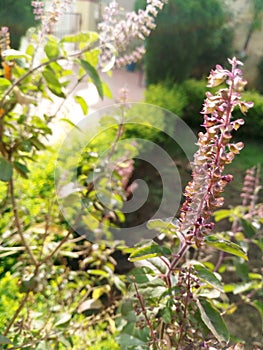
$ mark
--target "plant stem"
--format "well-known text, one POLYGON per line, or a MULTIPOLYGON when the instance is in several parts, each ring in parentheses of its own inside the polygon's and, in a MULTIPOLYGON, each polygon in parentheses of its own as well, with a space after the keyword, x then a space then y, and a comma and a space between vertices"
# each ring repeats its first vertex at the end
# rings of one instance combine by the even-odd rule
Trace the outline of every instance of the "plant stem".
POLYGON ((158 339, 156 338, 156 334, 153 328, 153 326, 147 315, 147 311, 146 310, 143 303, 142 297, 139 293, 136 283, 134 281, 135 292, 136 290, 136 296, 138 300, 143 314, 147 325, 149 328, 153 342, 157 347, 157 349, 161 350, 160 346, 158 344, 158 339))
POLYGON ((28 254, 33 265, 37 266, 39 264, 38 263, 30 248, 30 247, 27 242, 25 237, 24 236, 22 228, 19 217, 16 200, 15 197, 14 188, 14 184, 13 177, 12 177, 9 182, 9 188, 12 206, 14 216, 14 220, 15 224, 18 234, 19 235, 23 245, 24 245, 25 249, 28 254))
POLYGON ((20 304, 18 308, 15 312, 13 316, 8 325, 3 333, 3 336, 7 336, 8 333, 13 324, 21 311, 27 301, 30 291, 31 290, 28 290, 25 295, 20 304))

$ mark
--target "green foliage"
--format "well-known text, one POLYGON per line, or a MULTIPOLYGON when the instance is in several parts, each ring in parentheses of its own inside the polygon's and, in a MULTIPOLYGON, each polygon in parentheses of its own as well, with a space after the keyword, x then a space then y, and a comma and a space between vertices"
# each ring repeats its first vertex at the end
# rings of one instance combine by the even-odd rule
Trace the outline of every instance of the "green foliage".
MULTIPOLYGON (((200 128, 201 118, 200 112, 207 88, 206 87, 206 82, 203 80, 188 79, 181 84, 172 84, 172 86, 166 82, 154 85, 150 85, 145 92, 145 98, 146 102, 154 104, 167 109, 181 117, 188 125, 196 129, 200 128)), ((236 110, 234 113, 235 118, 244 118, 246 127, 238 131, 241 136, 244 136, 248 139, 252 139, 256 136, 260 138, 263 137, 263 97, 259 92, 251 90, 243 92, 244 100, 249 101, 253 101, 254 105, 250 110, 249 109, 244 117, 240 110, 236 110)))
POLYGON ((240 129, 240 134, 244 136, 252 139, 256 137, 261 138, 263 137, 263 97, 261 94, 256 91, 246 91, 243 96, 246 101, 252 101, 254 102, 254 106, 248 111, 245 117, 242 115, 240 111, 236 111, 235 115, 237 118, 242 117, 244 118, 246 124, 245 130, 240 129))
MULTIPOLYGON (((157 27, 146 41, 146 53, 145 60, 147 84, 155 84, 161 81, 169 80, 173 82, 180 82, 191 76, 202 77, 215 63, 219 63, 227 57, 231 57, 232 37, 231 30, 224 27, 226 17, 221 2, 217 0, 188 1, 178 0, 170 0, 164 8, 159 14, 156 21, 157 27)), ((138 0, 135 4, 135 9, 144 8, 146 1, 142 0, 138 0)))
POLYGON ((147 89, 145 93, 145 98, 146 102, 155 105, 159 106, 168 110, 180 116, 183 110, 186 106, 188 101, 184 91, 183 87, 178 84, 174 84, 171 88, 168 84, 162 84, 161 83, 154 85, 150 85, 147 89))
MULTIPOLYGON (((77 235, 61 216, 54 192, 54 170, 56 165, 57 151, 48 147, 48 137, 52 134, 51 123, 63 106, 71 92, 69 85, 73 79, 75 89, 81 81, 93 81, 101 97, 107 89, 100 79, 96 68, 98 61, 99 49, 89 47, 99 38, 95 33, 83 34, 64 38, 60 41, 50 35, 47 39, 44 48, 45 55, 40 63, 35 61, 35 50, 30 42, 26 55, 16 51, 5 57, 6 62, 22 58, 23 64, 15 62, 12 68, 12 82, 6 77, 0 79, 0 131, 1 135, 0 144, 0 166, 1 180, 0 184, 1 216, 0 224, 1 232, 0 243, 2 248, 0 254, 3 261, 1 268, 1 305, 0 314, 2 335, 0 339, 1 344, 12 343, 16 348, 44 349, 57 348, 64 349, 85 347, 89 338, 88 330, 95 329, 99 321, 104 324, 100 328, 100 332, 115 334, 114 313, 120 295, 125 292, 125 277, 115 273, 116 261, 110 256, 116 248, 115 244, 101 242, 94 245, 77 235), (39 102, 51 101, 55 98, 64 99, 56 113, 40 107, 39 102), (64 42, 74 42, 79 52, 71 57, 64 48, 64 42), (61 66, 61 59, 70 63, 74 62, 74 71, 61 66), (17 326, 21 330, 17 335, 17 326)), ((94 157, 90 157, 84 151, 84 157, 79 162, 79 178, 85 183, 83 179, 94 166, 94 157)), ((97 140, 93 141, 93 151, 103 152, 110 145, 114 144, 119 128, 112 128, 106 145, 97 140)), ((95 340, 97 348, 118 348, 111 336, 109 340, 104 336, 95 340)), ((117 192, 123 193, 120 177, 117 173, 112 185, 116 192, 115 196, 121 204, 122 198, 117 192)), ((101 218, 110 225, 110 220, 105 215, 104 208, 94 209, 93 213, 99 223, 101 218)), ((88 107, 85 101, 79 97, 75 99, 85 113, 88 107)), ((90 201, 95 204, 95 191, 90 201)), ((90 345, 94 345, 94 339, 89 339, 90 345)), ((82 194, 88 198, 85 188, 82 194)), ((35 35, 31 40, 39 40, 35 35)), ((98 158, 96 165, 100 166, 98 158)))
MULTIPOLYGON (((231 338, 222 315, 232 313, 240 303, 249 303, 262 318, 262 277, 257 266, 249 267, 247 259, 252 244, 262 251, 262 208, 254 203, 253 212, 244 205, 215 215, 216 220, 227 218, 239 226, 232 226, 231 230, 193 240, 188 231, 180 233, 176 219, 150 221, 148 226, 166 237, 163 245, 153 242, 143 242, 130 249, 112 240, 111 229, 126 220, 121 210, 126 197, 126 187, 133 171, 132 160, 140 151, 136 144, 131 144, 129 137, 140 137, 156 141, 160 140, 158 128, 173 127, 165 124, 163 109, 157 115, 149 105, 126 109, 121 105, 110 115, 102 115, 96 121, 98 135, 88 131, 83 140, 83 131, 76 126, 72 144, 66 140, 59 154, 56 172, 56 181, 61 178, 62 192, 58 191, 58 201, 54 199, 54 171, 57 152, 47 146, 52 131, 51 124, 80 82, 93 82, 101 99, 108 90, 98 74, 99 49, 96 45, 97 33, 79 33, 59 40, 50 35, 40 44, 35 34, 25 53, 13 51, 3 59, 12 63, 12 79, 3 72, 4 77, 0 79, 0 231, 0 257, 3 261, 0 271, 0 348, 33 349, 31 350, 66 349, 173 349, 181 346, 201 350, 203 345, 221 347, 231 338), (112 255, 116 250, 130 252, 130 260, 137 265, 127 276, 116 274, 116 262, 112 255), (56 111, 45 109, 39 104, 57 99, 62 102, 56 111), (36 61, 35 46, 44 43, 41 62, 36 61), (209 260, 206 249, 219 253, 219 261, 209 260), (227 283, 225 273, 230 270, 236 273, 236 280, 227 283), (74 43, 76 51, 72 54, 66 51, 65 43, 74 43), (67 191, 62 187, 77 181, 78 187, 67 191), (60 213, 59 206, 67 210, 67 223, 60 213), (91 244, 79 231, 92 238, 97 242, 91 244), (194 252, 190 258, 190 244, 194 252), (176 264, 185 255, 185 260, 176 264), (236 302, 233 296, 241 298, 236 302)), ((168 3, 165 15, 175 5, 184 18, 175 17, 170 24, 177 36, 179 50, 185 55, 179 33, 183 32, 200 59, 202 51, 197 46, 198 40, 210 31, 211 46, 215 41, 211 32, 218 33, 224 17, 217 1, 193 3, 187 5, 179 0, 168 3)), ((185 114, 196 108, 204 91, 203 83, 190 80, 179 86, 168 87, 160 84, 149 88, 147 97, 153 103, 172 110, 176 114, 185 114)), ((80 96, 75 96, 74 101, 79 104, 84 114, 88 112, 87 102, 80 96)), ((196 62, 192 57, 177 79, 182 79, 196 62)), ((170 33, 163 30, 167 40, 171 40, 170 33)), ((219 34, 214 50, 221 43, 219 34)), ((164 18, 160 17, 160 28, 164 18)))

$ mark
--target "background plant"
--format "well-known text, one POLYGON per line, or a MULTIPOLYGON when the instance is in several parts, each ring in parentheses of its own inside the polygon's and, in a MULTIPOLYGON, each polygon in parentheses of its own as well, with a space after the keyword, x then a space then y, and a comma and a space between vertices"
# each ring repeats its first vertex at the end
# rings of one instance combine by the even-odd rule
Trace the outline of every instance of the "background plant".
MULTIPOLYGON (((225 27, 226 15, 219 1, 192 1, 170 0, 163 10, 159 14, 156 20, 157 27, 152 33, 146 41, 146 53, 144 58, 147 84, 155 84, 162 81, 169 80, 173 82, 181 82, 191 76, 202 77, 211 67, 217 63, 221 63, 225 58, 232 55, 231 48, 232 35, 231 30, 225 27)), ((140 0, 135 3, 136 10, 145 8, 146 1, 140 0)))
MULTIPOLYGON (((73 95, 75 102, 79 104, 84 114, 88 112, 88 105, 82 97, 74 94, 79 82, 93 82, 101 98, 108 90, 99 77, 98 69, 101 46, 97 33, 81 33, 60 39, 47 35, 47 24, 55 19, 56 10, 50 18, 46 16, 40 35, 33 35, 25 52, 2 50, 2 57, 8 69, 3 69, 0 81, 0 122, 1 236, 1 257, 4 261, 1 271, 1 306, 0 313, 1 347, 9 349, 85 349, 89 347, 119 348, 111 336, 116 334, 116 311, 123 296, 126 292, 126 277, 117 273, 117 261, 113 258, 116 251, 130 252, 118 242, 103 241, 93 244, 77 234, 60 213, 53 189, 53 168, 56 152, 47 146, 52 130, 52 122, 56 117, 72 124, 65 116, 66 101, 73 95), (44 101, 59 101, 55 110, 45 109, 44 101), (39 62, 36 57, 38 47, 44 47, 44 54, 39 62), (65 48, 65 44, 74 44, 77 50, 70 54, 65 48)), ((200 149, 195 158, 195 175, 200 170, 211 186, 206 189, 207 196, 201 203, 209 202, 210 208, 203 206, 199 214, 204 216, 204 222, 199 216, 186 218, 181 215, 181 221, 164 221, 152 222, 149 226, 164 233, 173 244, 142 246, 132 252, 131 259, 135 261, 148 257, 147 266, 134 270, 129 278, 135 296, 124 302, 120 308, 123 315, 117 323, 122 332, 118 338, 122 347, 156 348, 162 343, 171 347, 174 341, 190 343, 197 339, 198 346, 215 345, 228 339, 228 333, 218 310, 228 310, 226 305, 216 304, 218 292, 223 293, 220 279, 205 262, 187 262, 181 267, 181 258, 191 253, 190 246, 199 252, 203 243, 234 254, 240 258, 246 259, 246 254, 240 247, 223 235, 217 239, 208 233, 212 226, 209 221, 210 209, 223 203, 219 194, 225 182, 230 180, 232 176, 220 174, 224 167, 214 149, 227 150, 223 162, 231 162, 233 155, 241 149, 242 144, 229 144, 228 128, 238 128, 242 121, 231 122, 227 117, 223 126, 206 116, 208 141, 205 135, 200 135, 200 149), (138 321, 134 315, 133 302, 137 303, 138 321), (216 187, 218 175, 221 179, 220 188, 216 187), (214 155, 218 163, 210 161, 214 155), (187 224, 187 233, 181 225, 187 224), (212 187, 214 198, 209 196, 212 187), (196 294, 200 299, 196 305, 196 294)), ((88 205, 96 221, 85 221, 91 233, 97 234, 99 229, 107 238, 111 227, 123 220, 120 209, 127 195, 127 185, 133 169, 130 159, 137 151, 136 146, 127 148, 128 162, 124 162, 122 153, 115 147, 119 140, 140 131, 134 129, 134 125, 124 130, 122 123, 115 123, 106 134, 97 136, 78 158, 77 178, 82 186, 76 193, 69 192, 64 198, 70 201, 74 195, 79 196, 83 204, 88 205), (115 199, 107 208, 96 194, 95 184, 106 197, 115 199), (100 175, 91 181, 89 176, 93 169, 102 169, 100 175), (97 155, 107 149, 109 153, 105 160, 97 155), (108 172, 112 171, 113 176, 109 182, 108 172), (118 166, 113 170, 111 159, 118 166)), ((240 101, 238 93, 231 93, 231 86, 238 90, 243 84, 239 71, 233 68, 232 74, 218 66, 220 79, 228 75, 230 82, 230 92, 221 89, 218 96, 207 95, 206 107, 220 114, 220 102, 224 101, 230 110, 231 103, 238 104, 243 110, 251 106, 240 101)), ((259 275, 247 275, 253 280, 252 286, 241 291, 260 312, 261 304, 255 302, 258 294, 246 295, 250 288, 260 289, 259 275)), ((191 201, 191 186, 196 189, 201 181, 190 184, 183 212, 194 210, 197 201, 191 201)), ((123 117, 121 104, 115 116, 106 116, 100 120, 101 126, 123 117)), ((2 31, 5 48, 9 45, 7 31, 2 31)), ((149 131, 149 138, 158 139, 158 135, 149 131)), ((236 286, 231 285, 230 291, 234 291, 236 286)), ((233 60, 233 65, 240 63, 233 60)))
MULTIPOLYGON (((240 63, 235 58, 230 61, 233 70, 229 71, 217 65, 216 70, 211 71, 209 78, 210 86, 216 86, 225 81, 228 86, 214 95, 208 92, 203 108, 205 133, 199 133, 198 150, 194 157, 193 168, 193 179, 186 188, 185 195, 186 199, 182 206, 179 220, 173 219, 149 221, 149 228, 154 228, 169 238, 169 243, 161 246, 156 243, 145 243, 134 249, 129 260, 136 262, 139 266, 130 273, 131 295, 123 302, 120 312, 126 322, 120 321, 121 334, 118 339, 121 346, 133 349, 168 349, 194 349, 221 348, 229 342, 230 336, 222 317, 221 308, 225 313, 233 311, 240 303, 229 304, 225 293, 237 289, 232 285, 226 286, 218 272, 225 256, 230 253, 236 256, 236 260, 246 265, 247 256, 243 237, 234 241, 231 232, 212 235, 211 230, 214 225, 210 220, 214 209, 223 205, 223 199, 220 195, 226 184, 232 180, 232 175, 223 175, 224 165, 230 163, 243 146, 240 142, 235 144, 231 143, 231 132, 238 129, 244 123, 243 119, 232 120, 232 111, 237 106, 245 113, 251 105, 241 100, 240 91, 246 83, 242 78, 241 72, 237 67, 240 63), (212 247, 222 252, 216 265, 200 258, 202 250, 208 251, 207 247, 212 247), (196 253, 187 255, 191 246, 196 253)), ((253 294, 246 294, 246 298, 262 315, 262 304, 258 292, 262 287, 262 275, 255 273, 248 274, 248 269, 246 277, 252 280, 241 293, 253 289, 253 294)), ((247 197, 254 198, 254 207, 258 189, 259 174, 251 180, 250 186, 246 185, 247 197)), ((244 214, 240 216, 244 225, 250 226, 244 214)), ((254 221, 259 216, 256 210, 254 221)))

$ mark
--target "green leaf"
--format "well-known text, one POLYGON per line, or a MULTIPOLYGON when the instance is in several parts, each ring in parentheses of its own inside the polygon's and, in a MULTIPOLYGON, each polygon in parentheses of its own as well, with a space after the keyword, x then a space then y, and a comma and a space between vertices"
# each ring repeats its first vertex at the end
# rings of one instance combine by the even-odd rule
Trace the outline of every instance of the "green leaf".
POLYGON ((29 169, 23 164, 19 162, 15 161, 14 163, 14 167, 22 177, 27 178, 28 178, 29 169))
POLYGON ((261 281, 257 281, 256 280, 248 282, 247 282, 235 284, 235 287, 233 291, 233 295, 234 293, 235 295, 243 293, 250 290, 255 290, 260 289, 262 288, 262 284, 261 281))
POLYGON ((0 157, 0 180, 6 182, 7 182, 12 178, 13 172, 12 164, 4 158, 0 157))
POLYGON ((231 216, 232 210, 228 209, 221 209, 223 210, 218 210, 212 215, 215 217, 215 221, 217 222, 222 220, 226 218, 229 218, 231 216))
POLYGON ((259 300, 256 300, 251 303, 249 304, 256 308, 259 313, 261 318, 262 328, 262 333, 263 331, 263 302, 259 300))
POLYGON ((42 150, 46 149, 46 146, 35 137, 32 137, 31 139, 30 137, 30 141, 34 146, 37 150, 42 150))
POLYGON ((122 292, 123 294, 126 290, 126 286, 124 282, 116 275, 114 277, 114 284, 118 290, 122 292))
POLYGON ((173 314, 173 312, 171 308, 167 307, 165 307, 162 311, 161 313, 163 321, 168 324, 170 324, 172 320, 173 314))
POLYGON ((78 308, 78 312, 81 313, 87 310, 97 310, 102 308, 103 306, 102 302, 98 299, 94 300, 95 299, 89 299, 80 304, 78 308))
POLYGON ((84 60, 80 60, 82 66, 88 74, 92 80, 96 87, 99 95, 100 96, 102 100, 104 96, 103 87, 102 83, 97 71, 89 62, 84 60))
POLYGON ((12 342, 6 337, 2 335, 0 335, 0 344, 12 344, 12 342))
POLYGON ((194 267, 197 272, 198 276, 203 280, 215 288, 222 292, 224 291, 223 287, 220 280, 217 278, 215 274, 200 264, 195 264, 194 267))
POLYGON ((4 59, 8 61, 11 60, 25 58, 27 59, 31 57, 25 53, 21 51, 12 49, 9 49, 2 52, 2 57, 3 55, 4 59))
POLYGON ((64 92, 62 91, 62 87, 54 72, 51 70, 47 68, 43 70, 42 74, 45 80, 50 91, 57 96, 60 97, 64 98, 65 96, 64 92))
POLYGON ((253 243, 255 243, 263 252, 263 239, 257 239, 255 240, 254 238, 253 243))
POLYGON ((81 131, 81 129, 69 119, 65 118, 61 118, 60 121, 62 121, 66 122, 66 123, 80 131, 81 131))
POLYGON ((57 58, 58 57, 60 53, 58 45, 58 43, 54 41, 49 42, 45 45, 44 50, 46 54, 49 59, 57 58))
POLYGON ((136 349, 149 349, 148 343, 149 339, 149 328, 145 327, 141 329, 137 329, 135 324, 133 323, 128 323, 123 329, 121 333, 121 334, 116 337, 117 341, 122 349, 127 349, 131 348, 132 349, 136 347, 137 345, 136 349))
POLYGON ((95 300, 99 299, 103 294, 108 294, 110 290, 110 286, 108 285, 105 285, 101 286, 95 287, 92 293, 92 299, 95 300))
POLYGON ((135 268, 131 270, 131 271, 128 275, 128 281, 131 283, 136 282, 137 284, 141 284, 148 283, 150 280, 150 274, 153 274, 153 272, 150 268, 143 266, 141 267, 135 268))
POLYGON ((70 315, 72 314, 67 313, 63 313, 59 315, 58 318, 57 323, 56 321, 55 326, 59 326, 64 325, 69 322, 72 316, 70 315))
POLYGON ((106 277, 108 277, 109 274, 107 274, 109 273, 103 270, 95 269, 91 269, 86 271, 88 272, 86 273, 93 275, 101 276, 106 277))
POLYGON ((215 236, 211 235, 204 238, 207 245, 217 249, 240 257, 246 260, 248 260, 247 254, 243 250, 240 246, 230 241, 222 239, 219 239, 215 236))
POLYGON ((35 53, 35 49, 34 45, 30 44, 29 44, 26 49, 26 54, 32 57, 33 57, 35 53))
POLYGON ((149 245, 141 247, 138 248, 133 251, 128 259, 132 262, 140 260, 143 260, 159 256, 167 254, 170 255, 170 251, 168 248, 160 246, 159 245, 154 243, 154 244, 149 245))
POLYGON ((251 223, 246 220, 242 218, 241 219, 241 223, 246 237, 250 238, 256 235, 257 231, 253 225, 251 223))
POLYGON ((229 340, 229 333, 225 324, 219 312, 212 304, 212 303, 205 299, 201 298, 196 300, 196 302, 200 312, 202 321, 204 322, 208 329, 209 329, 219 342, 228 342, 229 340))
POLYGON ((97 41, 99 39, 99 35, 95 32, 90 32, 84 33, 83 32, 73 35, 69 35, 62 38, 60 42, 65 43, 85 43, 90 44, 97 41))
POLYGON ((103 92, 104 96, 109 97, 107 98, 112 98, 112 96, 113 98, 112 93, 108 85, 104 82, 102 84, 103 88, 103 92))
POLYGON ((11 86, 11 82, 7 79, 3 78, 0 78, 0 92, 4 92, 7 88, 11 86))
POLYGON ((84 98, 80 96, 74 96, 75 101, 81 106, 82 110, 84 115, 87 115, 88 111, 88 106, 84 98))

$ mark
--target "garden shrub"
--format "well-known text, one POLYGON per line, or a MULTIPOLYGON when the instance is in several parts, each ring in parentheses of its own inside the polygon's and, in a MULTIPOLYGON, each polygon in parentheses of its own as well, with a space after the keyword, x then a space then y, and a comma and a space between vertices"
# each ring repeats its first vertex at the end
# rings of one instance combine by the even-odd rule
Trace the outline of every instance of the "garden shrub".
POLYGON ((183 88, 179 84, 175 84, 171 87, 166 83, 160 83, 155 85, 150 85, 147 89, 145 93, 145 98, 146 102, 155 105, 159 106, 168 110, 178 115, 179 117, 182 113, 188 102, 187 96, 185 94, 183 88))
MULTIPOLYGON (((204 0, 200 1, 192 0, 188 1, 180 0, 169 0, 168 3, 159 14, 156 20, 157 27, 146 40, 146 51, 145 60, 146 80, 147 84, 153 84, 170 79, 174 82, 180 82, 192 76, 200 78, 211 68, 217 63, 221 63, 228 57, 232 56, 232 29, 224 27, 227 17, 225 9, 222 5, 221 1, 215 0, 204 0)), ((145 8, 146 0, 137 0, 135 3, 135 9, 145 8)))
MULTIPOLYGON (((195 129, 200 129, 201 117, 199 112, 202 107, 203 100, 207 90, 205 80, 188 79, 181 84, 173 84, 172 87, 166 82, 155 84, 157 85, 150 85, 145 92, 145 101, 167 109, 181 117, 187 124, 195 129)), ((257 90, 252 90, 243 92, 244 100, 254 102, 254 106, 248 111, 245 117, 243 116, 242 112, 238 110, 234 112, 235 117, 240 118, 244 117, 246 123, 246 127, 243 131, 242 128, 239 133, 247 138, 263 137, 263 97, 257 90)), ((209 91, 213 92, 215 90, 210 88, 209 91)))
MULTIPOLYGON (((218 91, 217 95, 207 95, 203 109, 205 133, 199 133, 198 148, 192 163, 192 181, 185 187, 185 199, 178 219, 172 218, 151 220, 147 227, 168 239, 161 245, 151 239, 142 241, 133 248, 127 248, 123 242, 113 240, 109 230, 124 221, 123 202, 127 200, 126 188, 133 170, 133 158, 137 153, 136 145, 127 138, 126 143, 119 144, 125 136, 125 126, 131 116, 126 102, 120 103, 117 112, 95 120, 98 132, 95 138, 92 123, 86 125, 90 128, 86 134, 78 125, 61 146, 56 167, 56 180, 63 188, 57 187, 57 201, 52 186, 54 154, 48 152, 47 141, 52 132, 50 124, 58 115, 67 99, 82 82, 93 82, 102 99, 106 89, 98 74, 100 53, 103 44, 126 42, 130 34, 124 23, 113 20, 117 4, 115 0, 107 10, 107 18, 112 26, 109 31, 106 23, 104 41, 95 33, 79 33, 59 40, 47 34, 47 30, 65 9, 60 2, 54 0, 54 11, 48 12, 40 36, 33 36, 25 54, 14 50, 1 56, 9 70, 4 70, 0 85, 0 179, 3 184, 1 198, 1 216, 0 257, 4 259, 0 287, 2 305, 7 311, 3 321, 3 310, 0 306, 1 333, 0 348, 40 350, 59 349, 85 349, 93 344, 95 349, 119 348, 112 337, 118 334, 118 342, 123 349, 207 349, 209 345, 220 349, 231 340, 222 315, 246 301, 263 316, 263 306, 259 298, 263 282, 258 270, 248 274, 248 265, 238 277, 244 278, 245 285, 223 283, 220 268, 236 267, 236 272, 240 272, 247 260, 247 245, 252 242, 262 250, 262 206, 256 203, 261 169, 255 167, 246 175, 241 207, 217 213, 216 220, 227 218, 232 222, 231 232, 211 233, 214 226, 212 214, 225 203, 221 194, 233 175, 224 173, 225 165, 230 163, 243 147, 243 142, 231 143, 231 133, 244 123, 242 119, 232 120, 232 110, 236 107, 248 109, 253 105, 242 101, 240 93, 245 83, 237 66, 241 63, 234 58, 228 62, 233 66, 230 72, 218 66, 210 75, 209 82, 214 86, 225 77, 228 89, 218 91), (117 274, 113 253, 117 250, 130 254, 130 261, 139 264, 128 276, 117 274), (62 100, 55 112, 49 109, 40 110, 39 99, 54 103, 54 95, 62 100), (219 249, 219 260, 214 264, 208 260, 207 249, 219 249), (116 32, 116 27, 123 30, 124 36, 113 41, 110 35, 116 32), (230 292, 241 297, 234 305, 230 304, 227 297, 230 292), (43 61, 35 62, 36 48, 43 49, 43 61), (66 50, 64 43, 75 43, 75 50, 72 54, 66 50), (188 260, 192 248, 197 261, 188 260), (87 230, 93 234, 96 243, 90 242, 87 230), (238 259, 231 263, 229 253, 238 259), (106 134, 101 132, 104 126, 108 126, 106 134), (65 62, 69 62, 68 69, 64 69, 65 62), (85 231, 77 230, 82 224, 85 231), (127 293, 128 283, 132 294, 127 293), (64 216, 60 215, 59 204, 64 216)), ((187 105, 187 94, 177 85, 172 95, 169 87, 156 89, 163 104, 169 103, 175 114, 182 113, 187 105), (177 96, 176 103, 172 102, 173 94, 177 96)), ((128 18, 143 26, 135 29, 136 34, 152 29, 153 16, 164 4, 160 1, 148 1, 148 10, 139 19, 134 12, 128 18)), ((149 125, 163 126, 162 112, 149 119, 149 125)), ((80 96, 74 96, 86 116, 88 108, 86 101, 80 96)), ((32 4, 42 16, 43 3, 36 0, 32 4)), ((138 108, 138 124, 143 121, 144 113, 138 108)), ((126 134, 136 134, 133 124, 126 134)), ((157 135, 148 130, 148 137, 155 139, 157 135)), ((189 94, 194 82, 185 85, 189 94)), ((139 228, 135 234, 143 237, 139 228)), ((84 121, 90 123, 91 115, 84 121)), ((170 191, 169 184, 163 191, 170 191)), ((139 129, 137 135, 144 136, 139 129)))
MULTIPOLYGON (((241 128, 240 133, 240 134, 247 138, 256 139, 254 138, 259 138, 259 139, 263 137, 263 97, 260 93, 255 90, 250 90, 252 91, 245 91, 243 94, 244 100, 248 101, 252 101, 254 102, 254 106, 248 111, 245 117, 243 115, 244 121, 245 119, 246 127, 242 130, 241 128)), ((240 118, 243 116, 242 115, 241 111, 236 111, 235 114, 236 117, 240 118)))

